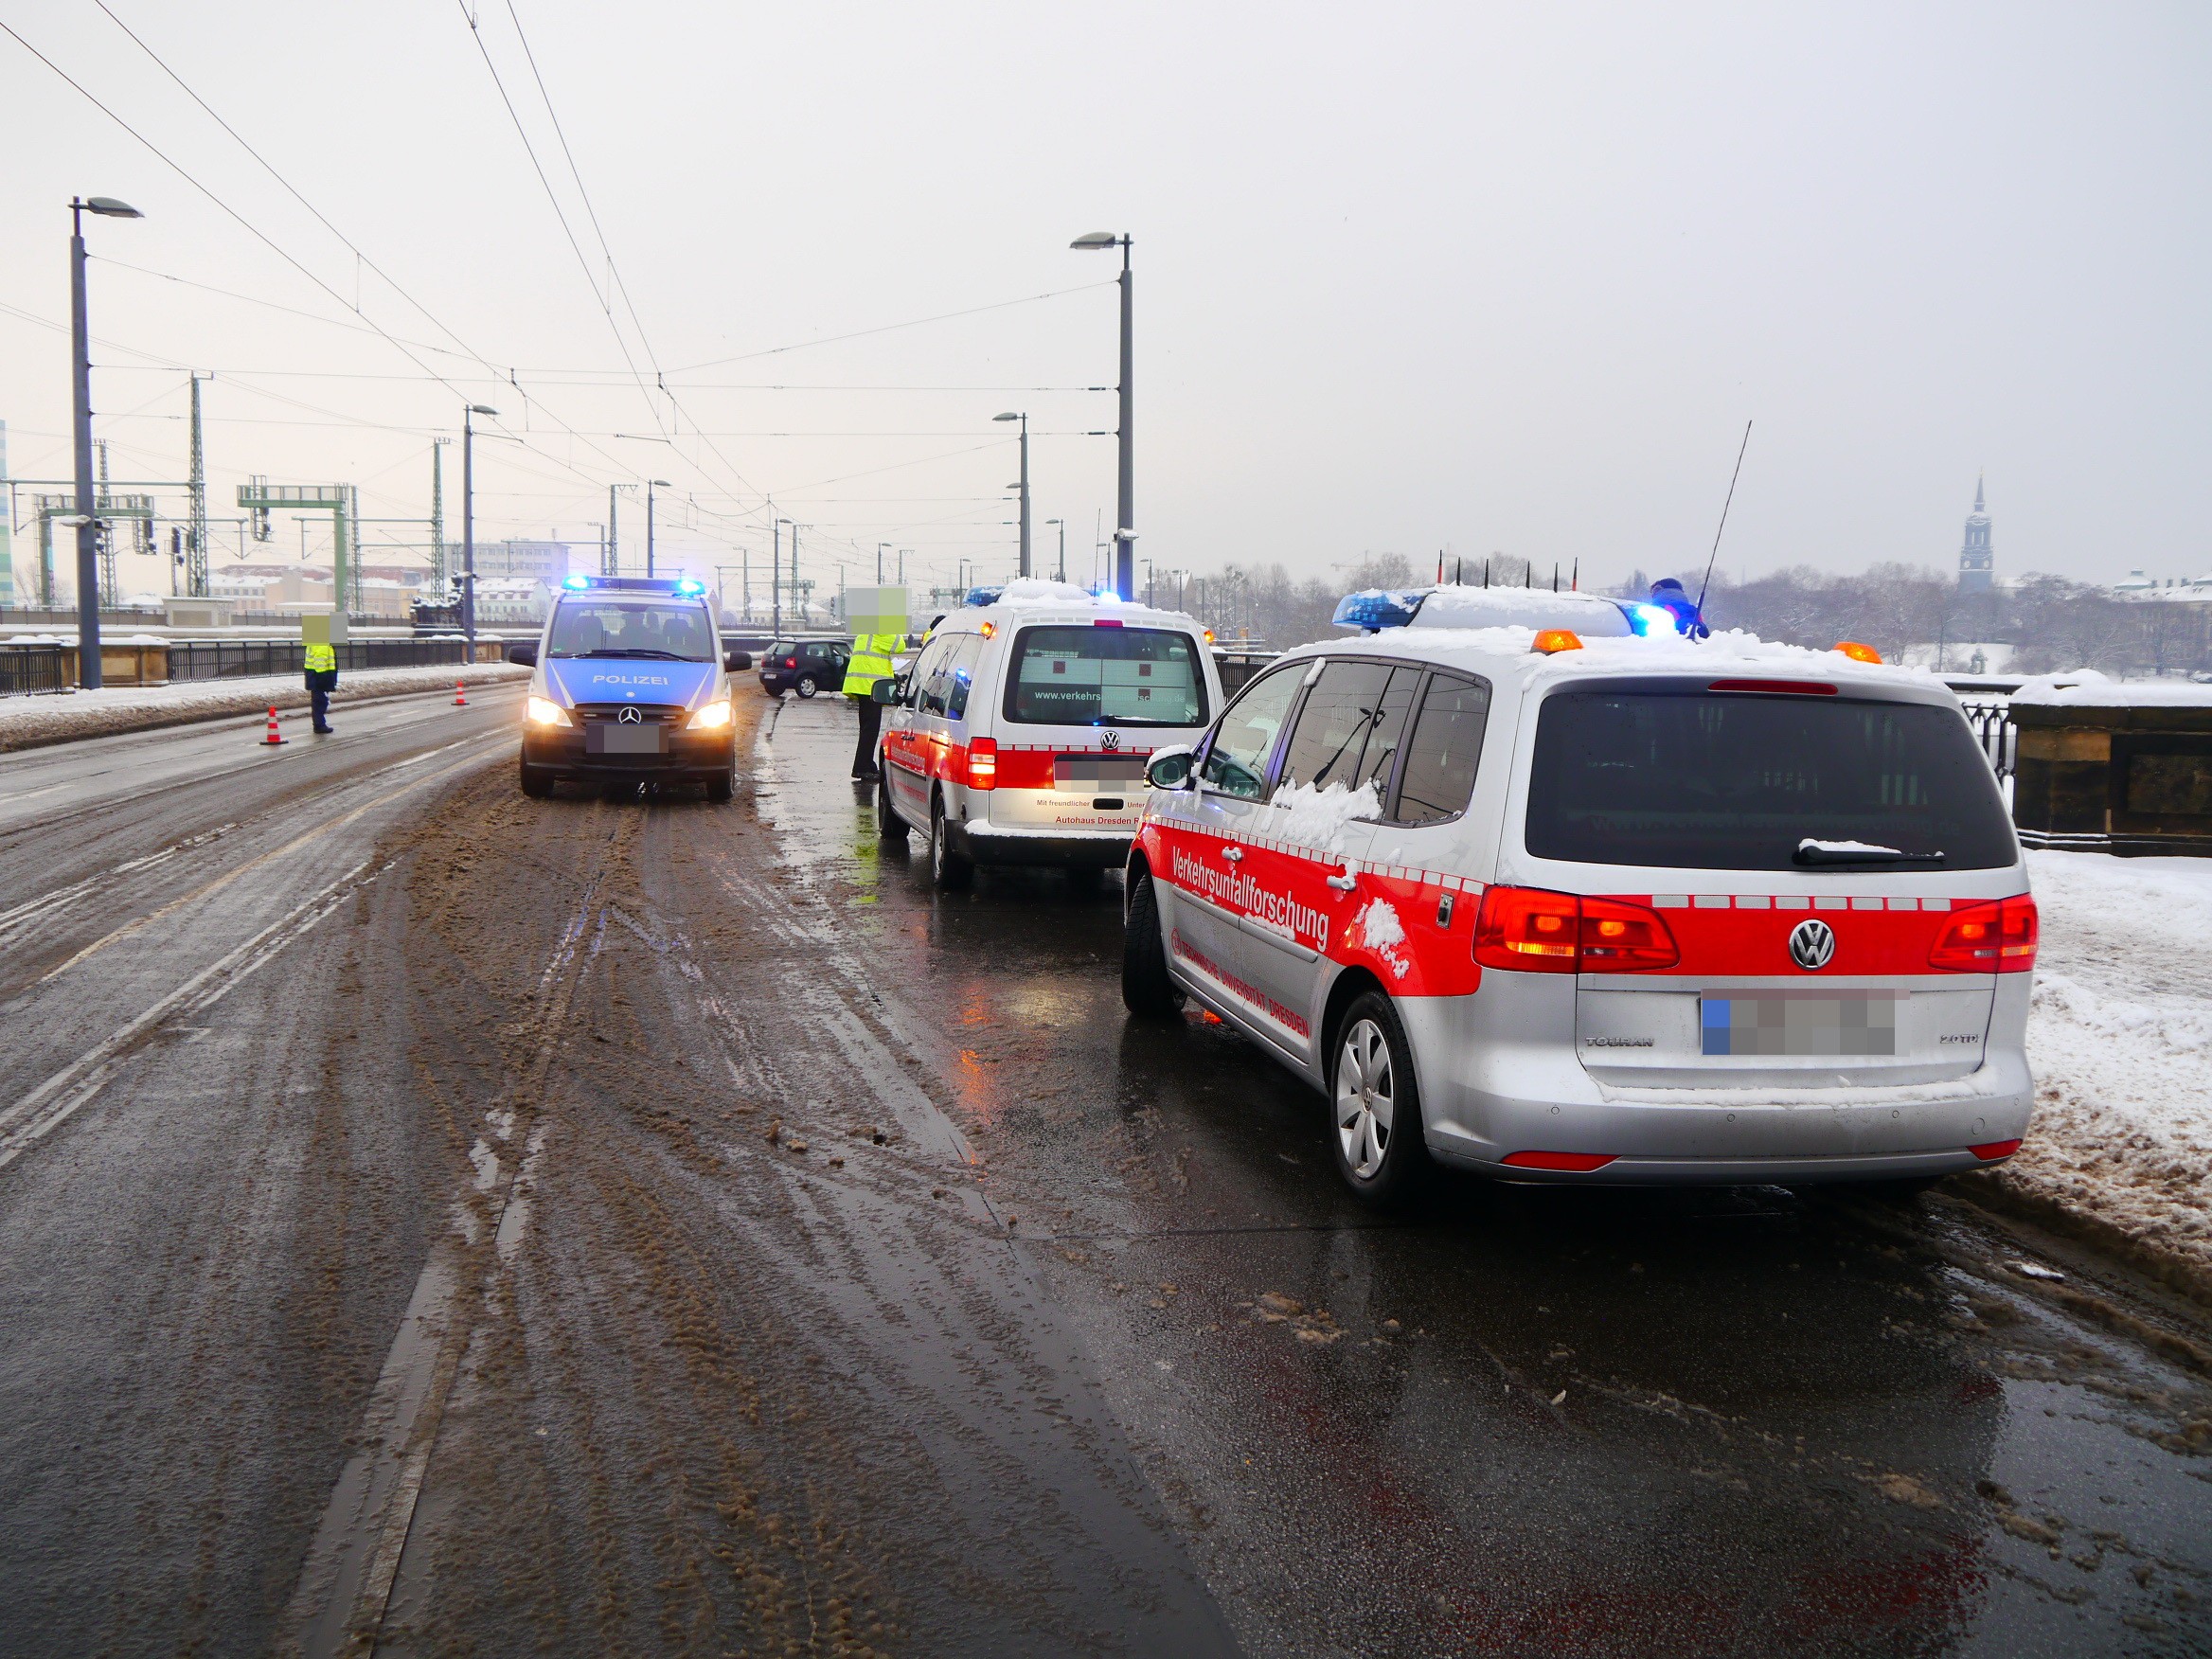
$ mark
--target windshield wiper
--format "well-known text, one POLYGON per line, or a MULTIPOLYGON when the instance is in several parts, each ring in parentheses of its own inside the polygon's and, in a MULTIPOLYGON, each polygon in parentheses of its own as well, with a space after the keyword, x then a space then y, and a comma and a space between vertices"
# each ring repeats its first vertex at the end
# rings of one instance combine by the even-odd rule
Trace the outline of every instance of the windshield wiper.
POLYGON ((692 657, 658 648, 602 648, 583 652, 557 652, 552 654, 564 660, 575 660, 596 658, 650 658, 686 662, 704 661, 708 659, 692 657))
POLYGON ((1875 864, 1887 865, 1940 865, 1946 860, 1942 851, 1912 853, 1893 847, 1852 841, 1827 841, 1806 838, 1801 840, 1793 855, 1795 864, 1813 866, 1875 864))

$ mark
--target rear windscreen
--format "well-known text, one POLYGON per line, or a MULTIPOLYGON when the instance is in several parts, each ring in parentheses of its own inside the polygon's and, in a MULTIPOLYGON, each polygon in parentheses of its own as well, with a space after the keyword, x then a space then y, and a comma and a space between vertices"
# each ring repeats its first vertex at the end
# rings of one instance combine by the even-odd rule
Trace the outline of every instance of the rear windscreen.
POLYGON ((1793 869, 1800 841, 1857 842, 1914 854, 1940 853, 1944 869, 2001 868, 2017 861, 2016 841, 1993 775, 1959 713, 1933 705, 1812 697, 1592 691, 1553 695, 1542 705, 1534 749, 1526 829, 1526 849, 1537 858, 1627 865, 1774 870, 1793 869))
POLYGON ((1019 632, 1010 654, 1004 715, 1009 722, 1073 725, 1203 724, 1208 717, 1203 673, 1193 637, 1180 631, 1079 625, 1029 627, 1019 632))

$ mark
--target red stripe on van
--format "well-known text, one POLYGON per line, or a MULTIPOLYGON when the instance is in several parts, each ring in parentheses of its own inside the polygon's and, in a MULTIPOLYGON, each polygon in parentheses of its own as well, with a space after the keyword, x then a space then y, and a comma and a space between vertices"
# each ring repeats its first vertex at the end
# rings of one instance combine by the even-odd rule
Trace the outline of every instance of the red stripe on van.
MULTIPOLYGON (((1681 960, 1672 968, 1652 971, 1644 976, 1774 976, 1806 980, 1846 975, 1927 975, 1934 972, 1929 956, 1949 919, 1949 910, 1914 909, 1876 908, 1813 908, 1813 900, 1798 900, 1799 908, 1701 907, 1692 897, 1690 903, 1657 907, 1681 950, 1681 960), (1811 918, 1826 923, 1835 936, 1834 954, 1819 971, 1799 969, 1790 954, 1789 940, 1794 928, 1811 918)), ((1624 896, 1636 904, 1654 905, 1652 895, 1624 896)))

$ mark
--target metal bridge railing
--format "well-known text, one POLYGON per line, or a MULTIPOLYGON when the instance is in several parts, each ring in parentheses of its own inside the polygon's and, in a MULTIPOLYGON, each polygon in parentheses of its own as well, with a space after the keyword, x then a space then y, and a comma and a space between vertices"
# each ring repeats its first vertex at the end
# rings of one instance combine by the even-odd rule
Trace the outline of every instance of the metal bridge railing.
MULTIPOLYGON (((168 651, 170 682, 244 678, 302 673, 305 646, 299 641, 259 640, 255 641, 190 641, 171 643, 168 651)), ((462 640, 401 638, 349 641, 333 647, 340 670, 453 665, 467 663, 467 644, 462 640)))
POLYGON ((58 645, 0 646, 0 696, 62 692, 68 689, 65 649, 58 645))

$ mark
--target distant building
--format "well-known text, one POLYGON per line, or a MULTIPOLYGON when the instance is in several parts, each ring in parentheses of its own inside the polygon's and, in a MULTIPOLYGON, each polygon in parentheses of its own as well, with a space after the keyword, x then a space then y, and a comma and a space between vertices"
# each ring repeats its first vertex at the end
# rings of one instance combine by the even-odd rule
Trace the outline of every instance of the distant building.
MULTIPOLYGON (((473 568, 478 578, 525 578, 536 580, 548 590, 559 589, 571 570, 571 544, 562 541, 508 540, 494 543, 478 542, 475 546, 473 568)), ((596 573, 598 562, 596 549, 589 567, 596 573)), ((456 556, 448 561, 456 567, 459 562, 456 556)))
POLYGON ((480 626, 541 625, 545 618, 551 595, 547 585, 532 577, 484 578, 480 574, 476 583, 475 618, 480 626))
POLYGON ((1964 541, 1959 557, 1958 587, 1962 593, 1989 593, 1993 585, 1993 550, 1991 546, 1990 520, 1986 510, 1983 483, 1978 477, 1973 509, 1966 521, 1964 541))

